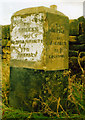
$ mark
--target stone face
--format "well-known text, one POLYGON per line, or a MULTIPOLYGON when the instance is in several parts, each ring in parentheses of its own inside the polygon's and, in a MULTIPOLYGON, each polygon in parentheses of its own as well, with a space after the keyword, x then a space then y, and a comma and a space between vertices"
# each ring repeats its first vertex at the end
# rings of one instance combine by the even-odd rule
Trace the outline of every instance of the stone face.
POLYGON ((77 57, 78 57, 78 51, 69 50, 69 57, 74 57, 72 56, 77 57))
POLYGON ((74 36, 79 35, 79 25, 78 20, 70 20, 69 29, 69 35, 74 36))
POLYGON ((17 67, 21 67, 37 69, 53 70, 57 70, 68 69, 68 38, 69 40, 68 33, 68 18, 62 14, 60 12, 51 10, 51 8, 40 7, 35 9, 35 14, 34 12, 34 8, 32 9, 33 8, 22 10, 20 11, 15 13, 13 17, 12 15, 11 34, 11 66, 17 67), (32 10, 30 14, 30 9, 32 10), (28 15, 27 13, 28 10, 28 15))
POLYGON ((55 15, 51 13, 47 13, 48 25, 48 31, 46 37, 47 44, 46 47, 47 52, 45 53, 47 54, 46 57, 46 62, 47 68, 53 69, 53 68, 57 70, 66 69, 68 69, 68 19, 65 17, 55 15))
POLYGON ((2 28, 2 39, 6 39, 10 40, 10 25, 3 25, 2 28))
POLYGON ((11 46, 12 51, 11 52, 11 59, 21 60, 30 61, 41 61, 41 57, 44 46, 43 43, 43 21, 42 23, 43 17, 43 13, 38 13, 40 14, 33 14, 29 15, 24 18, 20 16, 14 17, 13 20, 13 28, 11 34, 12 43, 11 46))
POLYGON ((84 51, 85 51, 85 44, 80 44, 82 45, 70 45, 69 49, 70 47, 70 50, 81 51, 79 52, 84 51))
POLYGON ((72 43, 76 43, 77 42, 76 37, 77 36, 69 36, 69 42, 72 43))
POLYGON ((78 62, 78 57, 73 57, 75 56, 69 58, 69 67, 72 71, 70 72, 73 74, 81 74, 81 70, 79 65, 78 62))
POLYGON ((78 42, 84 44, 85 44, 85 34, 81 34, 83 35, 78 36, 78 42))

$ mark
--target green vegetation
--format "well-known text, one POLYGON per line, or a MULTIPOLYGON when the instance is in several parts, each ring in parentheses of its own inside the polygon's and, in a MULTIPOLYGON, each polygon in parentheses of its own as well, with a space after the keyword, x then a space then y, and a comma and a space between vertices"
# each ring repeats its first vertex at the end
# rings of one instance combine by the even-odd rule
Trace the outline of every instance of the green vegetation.
POLYGON ((53 117, 49 117, 44 115, 40 112, 30 112, 30 113, 26 111, 21 110, 12 108, 11 107, 9 108, 5 107, 3 111, 3 120, 32 120, 30 119, 37 120, 44 120, 42 119, 46 120, 50 120, 48 119, 52 120, 56 120, 59 119, 57 120, 61 119, 70 120, 68 119, 74 120, 75 119, 79 120, 83 120, 85 117, 84 115, 72 114, 72 116, 68 117, 60 115, 62 116, 60 117, 56 117, 58 116, 53 117))

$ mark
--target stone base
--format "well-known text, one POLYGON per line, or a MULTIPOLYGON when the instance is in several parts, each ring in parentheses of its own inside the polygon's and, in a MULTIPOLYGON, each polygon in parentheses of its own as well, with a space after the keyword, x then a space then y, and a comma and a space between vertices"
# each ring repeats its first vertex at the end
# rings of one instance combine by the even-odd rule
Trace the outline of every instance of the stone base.
POLYGON ((61 100, 61 104, 65 106, 65 100, 67 96, 67 88, 68 78, 63 76, 63 71, 52 71, 36 70, 32 69, 24 68, 11 67, 10 70, 10 89, 9 104, 14 107, 29 111, 37 111, 42 110, 42 101, 46 102, 47 100, 49 105, 51 109, 55 111, 56 109, 57 101, 55 102, 53 102, 53 99, 59 99, 60 96, 61 100))

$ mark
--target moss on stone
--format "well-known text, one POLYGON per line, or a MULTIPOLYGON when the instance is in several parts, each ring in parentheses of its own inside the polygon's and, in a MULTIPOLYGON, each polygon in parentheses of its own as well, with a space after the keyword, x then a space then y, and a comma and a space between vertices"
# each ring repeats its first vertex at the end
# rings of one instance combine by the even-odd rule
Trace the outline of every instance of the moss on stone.
MULTIPOLYGON (((44 102, 48 101, 48 103, 51 108, 51 109, 55 110, 53 104, 54 103, 51 101, 49 100, 52 95, 53 95, 57 100, 60 96, 63 106, 67 95, 66 96, 66 92, 64 90, 67 86, 67 79, 68 81, 67 77, 64 77, 63 75, 63 71, 51 71, 37 70, 25 68, 17 68, 11 67, 10 86, 10 95, 9 99, 10 105, 16 108, 24 108, 22 109, 30 111, 35 110, 36 112, 36 110, 32 108, 33 102, 36 97, 36 99, 40 99, 39 96, 41 96, 44 102), (52 102, 51 104, 50 102, 51 102, 52 102), (51 93, 52 91, 52 94, 51 93)), ((39 102, 37 105, 37 111, 40 111, 38 110, 42 109, 42 107, 39 102)))

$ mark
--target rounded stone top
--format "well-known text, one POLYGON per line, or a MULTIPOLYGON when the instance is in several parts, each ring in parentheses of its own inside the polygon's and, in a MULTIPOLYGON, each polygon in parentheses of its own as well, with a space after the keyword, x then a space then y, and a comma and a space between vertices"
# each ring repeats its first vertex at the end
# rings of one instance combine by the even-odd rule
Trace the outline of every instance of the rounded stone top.
POLYGON ((55 5, 50 5, 50 8, 54 10, 57 10, 57 6, 55 5))
POLYGON ((39 7, 26 8, 18 11, 13 14, 11 18, 14 16, 23 15, 31 14, 36 13, 51 13, 63 16, 68 17, 66 16, 62 13, 58 11, 57 10, 57 6, 55 5, 50 5, 50 8, 41 6, 39 7))

